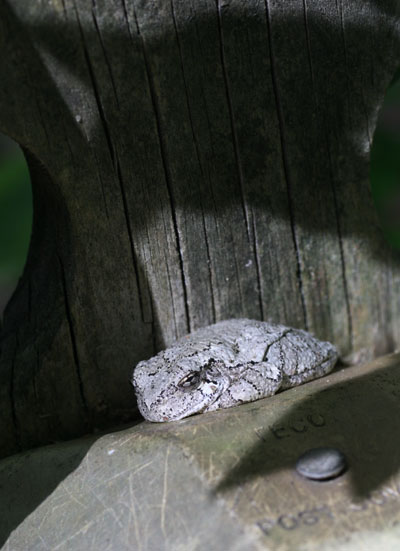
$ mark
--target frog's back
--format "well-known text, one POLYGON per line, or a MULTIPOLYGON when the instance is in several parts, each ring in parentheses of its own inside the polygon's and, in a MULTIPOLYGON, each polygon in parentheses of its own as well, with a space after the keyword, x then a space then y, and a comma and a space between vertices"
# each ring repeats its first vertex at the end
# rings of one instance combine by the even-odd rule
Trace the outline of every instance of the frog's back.
MULTIPOLYGON (((282 325, 261 321, 240 318, 236 319, 225 320, 198 330, 178 340, 173 347, 174 359, 185 358, 189 355, 204 354, 217 360, 228 361, 236 363, 245 362, 259 362, 263 360, 266 350, 275 342, 281 339, 291 329, 282 325)), ((168 357, 168 349, 164 352, 168 357)))

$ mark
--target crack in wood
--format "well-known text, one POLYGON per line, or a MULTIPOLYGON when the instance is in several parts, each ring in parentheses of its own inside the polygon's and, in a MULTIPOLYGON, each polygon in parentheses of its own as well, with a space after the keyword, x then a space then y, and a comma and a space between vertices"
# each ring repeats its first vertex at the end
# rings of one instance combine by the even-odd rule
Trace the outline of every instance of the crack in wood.
MULTIPOLYGON (((193 141, 197 160, 203 181, 205 177, 199 151, 199 146, 194 127, 193 119, 190 105, 188 88, 185 74, 181 42, 180 40, 175 13, 173 0, 170 0, 171 11, 172 17, 180 59, 180 63, 185 92, 186 103, 193 141)), ((209 241, 204 213, 204 207, 200 192, 202 221, 206 250, 208 271, 210 288, 210 294, 212 314, 212 321, 216 322, 216 310, 214 294, 213 278, 213 274, 211 266, 211 261, 209 241)))
MULTIPOLYGON (((340 29, 342 41, 344 58, 345 64, 344 62, 346 79, 347 103, 348 107, 351 95, 350 88, 350 81, 348 59, 347 46, 345 33, 344 16, 343 0, 339 0, 339 6, 336 4, 339 11, 340 23, 340 29)), ((348 114, 350 125, 353 126, 352 116, 350 112, 348 114)))
MULTIPOLYGON (((238 135, 236 125, 232 97, 231 88, 228 75, 225 51, 225 44, 223 28, 222 14, 220 0, 216 0, 218 34, 219 40, 219 53, 227 103, 234 155, 237 169, 241 203, 246 230, 249 249, 251 256, 257 257, 257 250, 251 250, 255 243, 254 236, 251 235, 251 228, 254 227, 250 223, 245 191, 245 185, 239 145, 238 135)), ((243 296, 242 285, 243 279, 240 275, 237 256, 234 254, 236 278, 238 285, 238 290, 240 303, 244 312, 246 309, 246 305, 243 296)), ((257 294, 260 307, 260 317, 263 318, 260 290, 261 290, 260 280, 258 279, 259 290, 257 294)))
POLYGON ((102 195, 105 212, 107 220, 110 221, 110 217, 108 208, 107 203, 106 196, 105 192, 103 179, 99 170, 97 170, 97 174, 100 184, 102 195))
POLYGON ((80 363, 78 351, 78 341, 75 335, 71 311, 67 289, 66 277, 63 263, 59 254, 57 252, 57 258, 59 263, 61 276, 60 280, 62 285, 66 318, 68 324, 75 367, 75 371, 77 379, 80 396, 83 408, 87 416, 89 411, 88 404, 85 394, 84 384, 83 383, 80 363))
POLYGON ((61 0, 62 5, 65 18, 67 18, 67 10, 65 0, 61 0))
POLYGON ((92 18, 96 32, 98 36, 105 62, 109 75, 114 95, 118 109, 120 108, 120 105, 117 90, 116 84, 113 75, 111 65, 108 58, 106 49, 104 45, 103 39, 98 24, 97 19, 95 15, 94 10, 92 10, 92 18))
POLYGON ((313 66, 312 60, 310 36, 308 18, 308 13, 307 0, 303 0, 304 22, 306 36, 307 52, 308 59, 309 63, 310 75, 311 79, 314 102, 318 109, 318 105, 316 100, 315 91, 315 82, 313 66))
POLYGON ((304 327, 307 331, 309 327, 307 316, 306 304, 303 287, 301 266, 300 251, 299 245, 297 239, 293 205, 292 190, 289 166, 289 162, 287 157, 284 120, 283 111, 280 99, 275 63, 275 58, 273 49, 272 32, 271 16, 269 4, 269 0, 264 0, 265 6, 266 19, 268 34, 268 45, 270 60, 271 74, 272 84, 279 124, 281 146, 282 162, 286 181, 290 222, 297 267, 296 272, 297 279, 303 314, 304 327))
POLYGON ((144 307, 144 299, 142 295, 140 283, 138 266, 137 257, 134 241, 132 228, 130 218, 127 198, 119 160, 117 152, 116 155, 116 171, 121 193, 124 213, 131 253, 131 257, 135 275, 138 293, 141 316, 143 323, 145 322, 144 307))
MULTIPOLYGON (((304 21, 306 36, 307 50, 309 67, 312 84, 312 91, 315 107, 319 117, 323 121, 324 134, 326 145, 326 150, 329 162, 330 184, 332 195, 336 223, 336 227, 340 257, 344 297, 345 301, 348 330, 349 347, 352 348, 353 344, 353 325, 346 274, 346 266, 344 254, 343 241, 340 223, 340 218, 337 194, 335 188, 329 142, 325 119, 320 112, 319 104, 316 97, 314 71, 312 57, 312 53, 308 20, 308 11, 307 0, 303 0, 304 17, 304 21)), ((341 22, 341 28, 343 31, 343 22, 341 22)))
MULTIPOLYGON (((238 139, 236 127, 233 107, 229 80, 227 72, 226 60, 224 48, 224 38, 220 0, 216 0, 217 17, 218 27, 221 66, 225 89, 230 122, 233 145, 235 159, 237 168, 240 193, 244 219, 246 226, 247 237, 249 244, 251 243, 250 232, 244 185, 243 173, 239 151, 238 139)), ((240 278, 238 281, 240 287, 240 278)))
POLYGON ((94 96, 96 102, 101 123, 106 141, 108 146, 108 150, 110 154, 110 158, 115 169, 115 155, 112 137, 108 127, 108 125, 102 104, 99 90, 90 58, 83 30, 81 24, 77 8, 75 3, 75 10, 81 38, 82 48, 88 71, 88 75, 90 79, 94 96))
MULTIPOLYGON (((168 194, 171 207, 171 213, 175 236, 177 251, 179 259, 183 296, 185 316, 186 328, 187 332, 191 332, 191 325, 190 310, 188 302, 188 292, 185 272, 184 267, 184 262, 180 236, 176 213, 176 207, 172 187, 171 179, 169 174, 166 150, 164 142, 156 91, 143 37, 140 32, 140 28, 135 9, 133 7, 136 27, 140 41, 142 53, 147 79, 149 92, 152 104, 158 139, 160 155, 163 167, 168 194)), ((174 295, 171 294, 172 303, 174 303, 174 295)), ((177 324, 177 318, 173 321, 177 324)))
POLYGON ((263 322, 265 318, 264 315, 264 306, 262 284, 261 270, 260 261, 258 254, 257 233, 254 212, 251 217, 253 227, 252 232, 254 242, 253 243, 256 268, 256 274, 258 291, 259 305, 261 315, 261 319, 263 322))
POLYGON ((20 451, 22 449, 21 442, 21 431, 16 409, 15 384, 15 364, 17 353, 19 347, 18 330, 15 334, 15 344, 13 356, 11 361, 10 378, 10 392, 11 414, 12 421, 14 430, 14 434, 16 445, 16 451, 20 451))
MULTIPOLYGON (((346 266, 343 243, 342 233, 340 225, 340 216, 337 195, 333 182, 334 180, 332 172, 332 162, 329 147, 329 143, 327 143, 326 148, 329 161, 330 177, 331 186, 336 223, 340 255, 343 286, 348 327, 348 336, 350 349, 353 349, 353 323, 347 280, 346 271, 346 266)), ((327 141, 328 141, 326 128, 324 124, 325 130, 325 136, 327 141)))

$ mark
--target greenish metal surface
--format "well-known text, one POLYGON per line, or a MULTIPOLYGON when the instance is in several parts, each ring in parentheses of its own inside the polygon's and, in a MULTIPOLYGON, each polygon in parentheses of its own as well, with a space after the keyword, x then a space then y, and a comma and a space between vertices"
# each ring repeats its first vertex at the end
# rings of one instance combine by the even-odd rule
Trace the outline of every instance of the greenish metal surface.
POLYGON ((327 377, 254 403, 166 424, 142 423, 121 431, 41 448, 2 460, 0 467, 0 535, 3 548, 8 551, 45 550, 123 550, 160 551, 229 550, 330 551, 398 549, 400 531, 400 355, 391 355, 365 365, 339 370, 327 377), (349 467, 342 476, 327 482, 309 481, 295 471, 296 460, 305 450, 318 446, 336 447, 345 454, 349 467))

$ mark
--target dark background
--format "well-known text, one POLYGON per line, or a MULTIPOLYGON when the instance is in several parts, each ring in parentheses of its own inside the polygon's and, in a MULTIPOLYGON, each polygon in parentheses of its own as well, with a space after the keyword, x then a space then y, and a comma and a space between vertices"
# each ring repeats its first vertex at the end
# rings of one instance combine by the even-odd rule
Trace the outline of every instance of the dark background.
POLYGON ((400 249, 400 70, 386 93, 384 106, 379 116, 377 128, 374 137, 371 154, 370 177, 372 192, 383 229, 388 240, 394 248, 400 249))

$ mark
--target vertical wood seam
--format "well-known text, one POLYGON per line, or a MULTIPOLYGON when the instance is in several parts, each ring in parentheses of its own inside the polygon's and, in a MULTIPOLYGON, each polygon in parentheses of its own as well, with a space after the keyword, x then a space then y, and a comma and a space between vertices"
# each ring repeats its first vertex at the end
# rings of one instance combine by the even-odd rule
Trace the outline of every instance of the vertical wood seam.
POLYGON ((86 44, 84 33, 81 25, 79 15, 75 4, 76 16, 80 32, 83 52, 86 63, 88 70, 88 74, 91 82, 95 100, 97 105, 98 110, 101 123, 108 147, 108 148, 113 166, 115 167, 115 155, 112 138, 108 126, 103 108, 101 101, 97 83, 86 44))
POLYGON ((286 152, 285 130, 283 112, 280 100, 277 79, 274 54, 272 46, 271 19, 269 4, 269 0, 264 0, 265 5, 266 19, 268 35, 268 43, 271 71, 272 86, 275 99, 277 115, 279 124, 281 148, 282 160, 287 190, 289 215, 293 242, 295 252, 296 264, 296 274, 303 313, 304 325, 306 330, 308 330, 308 325, 306 305, 303 287, 301 267, 300 251, 298 245, 295 225, 294 212, 292 201, 291 182, 289 172, 289 165, 286 152))
POLYGON ((219 36, 220 56, 221 66, 225 89, 230 122, 233 145, 234 154, 237 168, 243 213, 246 226, 248 241, 250 244, 250 232, 244 187, 242 166, 239 151, 238 140, 234 116, 230 87, 227 72, 224 48, 224 39, 222 25, 222 21, 220 4, 220 0, 216 0, 218 32, 219 36))
POLYGON ((67 10, 65 2, 65 0, 61 0, 62 5, 65 18, 67 18, 67 10))
POLYGON ((38 115, 45 137, 48 147, 50 147, 52 143, 48 134, 47 130, 40 105, 36 92, 35 80, 32 76, 30 66, 24 62, 22 64, 24 70, 31 85, 32 90, 34 90, 33 96, 37 111, 38 115))
MULTIPOLYGON (((181 277, 185 315, 186 327, 189 333, 191 329, 190 313, 188 301, 188 295, 184 263, 176 214, 175 203, 168 167, 166 152, 161 125, 161 119, 152 75, 143 38, 140 29, 134 6, 133 11, 137 30, 141 46, 142 53, 147 79, 148 85, 157 131, 160 155, 163 167, 165 177, 165 181, 171 208, 171 214, 174 230, 179 262, 181 277)), ((173 303, 173 293, 171 297, 173 303)))
MULTIPOLYGON (((131 257, 135 275, 142 321, 144 321, 144 309, 137 264, 133 238, 129 215, 125 190, 122 179, 117 153, 114 149, 111 135, 102 105, 93 68, 90 59, 79 17, 76 6, 75 7, 76 15, 81 37, 84 55, 90 79, 100 118, 110 154, 110 156, 120 188, 124 213, 131 253, 131 257)), ((108 215, 108 210, 106 205, 102 179, 98 170, 100 182, 107 215, 108 215)), ((116 93, 115 86, 114 89, 118 105, 118 99, 116 93)), ((111 81, 113 79, 110 73, 111 81)), ((93 12, 92 16, 95 20, 93 12)), ((105 59, 106 57, 104 52, 105 59)))
POLYGON ((98 169, 97 172, 97 173, 100 183, 100 184, 102 195, 105 211, 106 217, 109 222, 110 218, 105 194, 103 178, 102 179, 101 174, 98 169))
POLYGON ((109 74, 110 80, 113 90, 116 102, 118 108, 120 107, 118 95, 116 86, 112 72, 111 65, 108 59, 106 49, 104 45, 103 40, 97 21, 93 8, 91 12, 95 29, 98 36, 107 69, 109 74))
MULTIPOLYGON (((334 207, 340 254, 343 286, 348 322, 349 342, 349 348, 353 350, 353 324, 349 293, 346 272, 346 267, 342 233, 340 225, 339 209, 337 196, 335 188, 333 184, 332 163, 328 142, 326 145, 329 162, 329 166, 331 175, 330 179, 332 192, 334 203, 334 207)), ((325 124, 324 123, 325 136, 327 141, 327 136, 325 124)))
POLYGON ((74 156, 71 144, 68 136, 68 132, 65 124, 62 118, 61 117, 63 131, 64 133, 66 143, 71 157, 71 162, 73 162, 74 158, 74 156))
MULTIPOLYGON (((348 61, 347 47, 345 35, 344 21, 343 8, 343 0, 335 0, 340 2, 338 7, 339 12, 340 22, 340 29, 343 47, 343 51, 345 63, 346 84, 347 100, 347 108, 350 103, 350 99, 351 95, 350 90, 349 76, 348 61)), ((353 128, 353 124, 352 118, 350 113, 348 112, 350 127, 353 128)))
MULTIPOLYGON (((243 172, 239 148, 239 143, 236 126, 232 99, 224 49, 224 35, 222 25, 222 20, 220 0, 216 0, 217 18, 217 24, 218 28, 220 57, 223 78, 225 89, 225 93, 229 115, 234 154, 237 168, 241 201, 246 230, 249 249, 252 243, 254 248, 257 244, 253 236, 251 236, 249 218, 244 187, 244 181, 243 172)), ((237 263, 237 258, 235 254, 235 268, 238 284, 238 288, 240 303, 244 306, 241 286, 243 277, 241 278, 237 263)), ((261 298, 261 284, 260 275, 257 269, 256 274, 258 285, 258 296, 260 311, 260 316, 263 320, 263 310, 261 298)), ((258 266, 258 252, 255 247, 253 254, 258 266)))
POLYGON ((68 324, 71 342, 72 352, 74 360, 75 370, 80 395, 84 411, 88 416, 89 409, 85 394, 84 386, 82 378, 81 369, 78 351, 78 347, 73 325, 72 314, 70 307, 67 289, 65 271, 63 263, 59 254, 57 252, 57 258, 60 266, 61 282, 63 293, 66 318, 68 324))
POLYGON ((144 307, 144 299, 142 295, 140 283, 138 266, 132 228, 130 218, 127 198, 119 160, 118 154, 116 151, 116 174, 120 189, 122 200, 124 214, 130 248, 132 264, 133 266, 136 282, 141 316, 143 324, 145 322, 144 307))
POLYGON ((21 432, 16 410, 15 395, 15 363, 18 347, 19 347, 18 330, 15 334, 15 346, 13 356, 11 361, 10 374, 10 394, 11 412, 11 416, 13 425, 15 441, 17 450, 15 451, 19 451, 22 449, 21 442, 21 432))
MULTIPOLYGON (((200 157, 198 142, 195 133, 192 115, 190 105, 188 88, 185 75, 181 42, 179 36, 175 14, 173 0, 170 0, 171 10, 172 16, 179 53, 181 69, 185 92, 188 114, 195 151, 202 178, 204 181, 204 172, 200 157)), ((211 292, 210 294, 213 322, 216 322, 216 310, 214 294, 213 278, 211 266, 211 260, 209 243, 202 199, 200 189, 200 194, 202 218, 202 224, 204 232, 205 243, 206 249, 210 288, 211 292)))
POLYGON ((39 395, 38 391, 36 381, 40 363, 40 354, 38 348, 37 350, 36 345, 34 342, 34 347, 33 347, 35 352, 36 360, 33 365, 32 382, 32 384, 34 392, 35 399, 38 405, 40 403, 39 395))
POLYGON ((261 320, 265 319, 264 313, 264 309, 263 292, 261 272, 260 260, 258 256, 257 233, 254 213, 252 211, 251 221, 252 219, 252 229, 253 241, 254 253, 256 268, 256 273, 258 289, 259 305, 260 310, 261 314, 261 320))
MULTIPOLYGON (((307 0, 303 0, 304 19, 308 57, 314 102, 318 116, 322 119, 327 153, 329 162, 330 184, 333 200, 333 204, 336 222, 336 227, 341 265, 343 290, 345 302, 348 327, 348 336, 350 350, 353 346, 353 325, 348 286, 347 280, 344 250, 342 233, 340 223, 338 200, 334 183, 332 164, 325 118, 321 116, 318 102, 315 93, 315 81, 311 50, 311 46, 307 10, 308 12, 307 0)), ((343 28, 341 22, 341 28, 343 28)))

